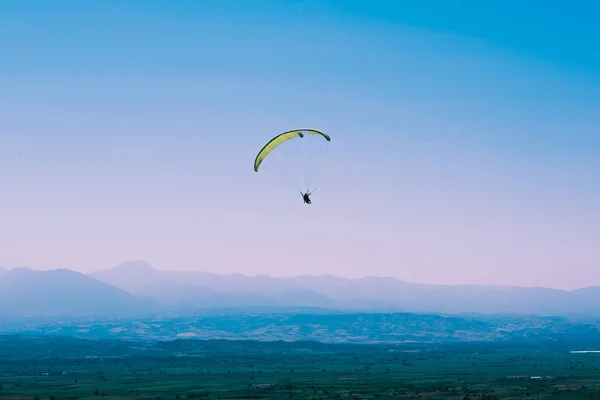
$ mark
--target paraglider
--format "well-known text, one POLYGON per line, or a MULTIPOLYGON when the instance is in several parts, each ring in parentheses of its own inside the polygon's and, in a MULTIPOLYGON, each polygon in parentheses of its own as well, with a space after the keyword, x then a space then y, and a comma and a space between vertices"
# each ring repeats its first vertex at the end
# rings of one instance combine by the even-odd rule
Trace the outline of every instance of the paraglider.
POLYGON ((312 204, 310 197, 316 189, 311 190, 311 181, 317 167, 320 156, 323 150, 324 145, 331 141, 330 135, 315 129, 298 129, 289 131, 279 134, 266 143, 256 156, 254 163, 254 169, 257 173, 262 164, 266 160, 272 162, 277 168, 278 172, 284 172, 288 181, 299 191, 305 204, 312 204), (300 158, 300 163, 294 163, 293 160, 300 158))

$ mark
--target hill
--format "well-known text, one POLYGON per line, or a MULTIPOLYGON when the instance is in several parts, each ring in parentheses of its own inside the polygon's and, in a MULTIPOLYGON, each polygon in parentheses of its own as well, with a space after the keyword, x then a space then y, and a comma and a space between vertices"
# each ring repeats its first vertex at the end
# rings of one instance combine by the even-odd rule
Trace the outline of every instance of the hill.
POLYGON ((312 314, 308 313, 242 313, 230 314, 208 314, 184 318, 172 318, 68 319, 47 318, 34 320, 30 318, 6 320, 1 330, 5 334, 70 336, 74 338, 104 340, 111 339, 157 341, 179 339, 216 339, 270 341, 316 341, 324 343, 435 343, 483 341, 488 342, 525 341, 600 342, 600 330, 597 318, 528 317, 518 316, 462 316, 397 313, 312 314))

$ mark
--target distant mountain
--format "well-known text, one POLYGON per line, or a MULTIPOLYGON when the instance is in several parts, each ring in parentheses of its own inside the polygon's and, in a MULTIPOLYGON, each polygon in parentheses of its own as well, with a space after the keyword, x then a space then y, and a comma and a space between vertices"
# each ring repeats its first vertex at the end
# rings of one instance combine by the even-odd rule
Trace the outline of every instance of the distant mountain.
POLYGON ((0 316, 34 316, 38 315, 59 316, 78 316, 82 315, 111 316, 130 315, 150 310, 149 303, 125 291, 80 273, 64 269, 49 271, 37 271, 27 268, 16 268, 0 274, 0 316))
POLYGON ((596 301, 600 299, 600 286, 592 286, 588 287, 574 290, 571 292, 573 293, 580 297, 589 299, 593 301, 596 301))
POLYGON ((143 261, 132 261, 124 263, 117 267, 100 271, 89 275, 94 278, 128 291, 133 294, 150 298, 165 303, 183 305, 192 302, 198 308, 215 307, 255 307, 259 306, 270 307, 333 307, 336 303, 328 297, 313 290, 308 285, 304 286, 289 283, 284 279, 266 276, 250 277, 240 274, 222 275, 198 271, 159 271, 143 261))
POLYGON ((452 314, 468 313, 483 314, 509 314, 551 316, 580 315, 600 315, 600 287, 589 287, 572 291, 535 287, 460 285, 456 286, 413 284, 391 278, 369 277, 357 279, 347 279, 329 275, 276 278, 264 275, 252 277, 239 274, 224 275, 195 271, 159 271, 143 261, 135 261, 87 275, 68 270, 36 271, 26 268, 0 271, 0 316, 20 315, 37 316, 41 315, 104 316, 109 317, 142 315, 183 316, 200 315, 208 310, 267 312, 304 309, 315 313, 332 312, 398 312, 452 314))
POLYGON ((157 270, 146 262, 142 261, 131 261, 123 263, 119 267, 102 270, 88 275, 89 276, 112 285, 133 293, 137 291, 146 289, 168 280, 162 272, 157 270))
POLYGON ((523 287, 468 285, 433 285, 409 283, 392 278, 368 277, 357 279, 347 279, 329 275, 276 278, 263 275, 252 277, 239 274, 225 275, 196 271, 160 271, 143 261, 130 261, 117 267, 90 274, 95 278, 138 295, 143 295, 161 302, 165 301, 163 286, 168 284, 170 292, 179 294, 180 304, 194 303, 201 307, 274 306, 300 306, 362 311, 370 310, 439 313, 495 313, 553 315, 582 314, 600 314, 600 287, 592 287, 571 291, 538 287, 523 287))

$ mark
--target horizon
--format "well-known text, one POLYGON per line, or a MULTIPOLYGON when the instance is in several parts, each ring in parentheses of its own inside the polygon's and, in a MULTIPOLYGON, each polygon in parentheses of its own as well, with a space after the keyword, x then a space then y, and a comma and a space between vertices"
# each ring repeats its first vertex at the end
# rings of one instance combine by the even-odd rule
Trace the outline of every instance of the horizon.
POLYGON ((51 268, 35 268, 28 266, 20 266, 12 267, 0 266, 0 270, 4 269, 8 271, 15 269, 29 269, 33 271, 51 271, 64 270, 73 271, 88 276, 104 271, 125 268, 139 268, 133 267, 128 263, 145 263, 147 267, 159 272, 179 272, 192 273, 197 272, 210 274, 224 277, 231 276, 241 276, 249 278, 253 278, 264 277, 280 279, 291 279, 305 277, 330 277, 351 280, 358 280, 370 278, 389 279, 408 284, 413 285, 444 286, 448 287, 465 286, 495 287, 518 288, 538 288, 565 291, 574 291, 587 288, 595 287, 599 287, 600 285, 591 285, 567 289, 556 287, 528 285, 513 285, 491 284, 467 284, 463 283, 441 284, 410 281, 396 277, 389 276, 367 275, 350 278, 326 273, 320 274, 305 274, 282 276, 263 274, 246 274, 238 272, 225 273, 213 272, 200 269, 161 269, 143 260, 127 260, 115 266, 103 268, 91 271, 82 271, 75 269, 61 267, 51 268))
POLYGON ((0 266, 26 265, 34 269, 64 268, 86 273, 119 265, 123 260, 143 259, 159 269, 185 266, 212 273, 283 277, 322 274, 354 279, 367 275, 423 284, 540 287, 568 290, 600 285, 600 25, 595 20, 600 4, 590 1, 564 4, 548 2, 531 14, 517 1, 472 2, 461 8, 442 2, 360 1, 264 1, 224 0, 217 2, 80 2, 72 0, 35 4, 9 0, 0 3, 0 39, 2 89, 0 133, 0 266), (322 130, 332 137, 320 166, 316 191, 309 206, 287 184, 251 167, 256 154, 269 139, 282 132, 308 127, 322 130))

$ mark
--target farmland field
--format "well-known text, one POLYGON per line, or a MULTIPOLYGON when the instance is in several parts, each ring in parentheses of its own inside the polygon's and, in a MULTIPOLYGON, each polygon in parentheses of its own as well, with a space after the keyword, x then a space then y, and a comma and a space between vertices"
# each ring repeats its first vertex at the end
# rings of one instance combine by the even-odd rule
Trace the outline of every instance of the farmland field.
MULTIPOLYGON (((8 358, 7 342, 2 346, 5 357, 0 360, 0 398, 5 399, 83 399, 132 398, 156 400, 198 398, 207 400, 246 399, 379 399, 391 398, 452 399, 541 399, 550 397, 560 399, 600 399, 600 353, 572 354, 563 347, 524 345, 520 347, 492 344, 463 344, 411 346, 369 346, 316 348, 307 343, 293 347, 264 343, 257 350, 249 341, 247 350, 237 342, 230 342, 236 351, 180 352, 203 342, 194 340, 171 342, 167 345, 170 354, 151 355, 152 347, 143 348, 137 354, 124 356, 81 355, 71 358, 61 358, 59 354, 44 358, 18 357, 19 348, 24 343, 18 340, 9 348, 13 355, 8 358)), ((105 342, 85 341, 86 346, 104 348, 105 342)), ((66 338, 62 345, 69 346, 66 338)), ((221 348, 225 340, 216 347, 221 348)))

